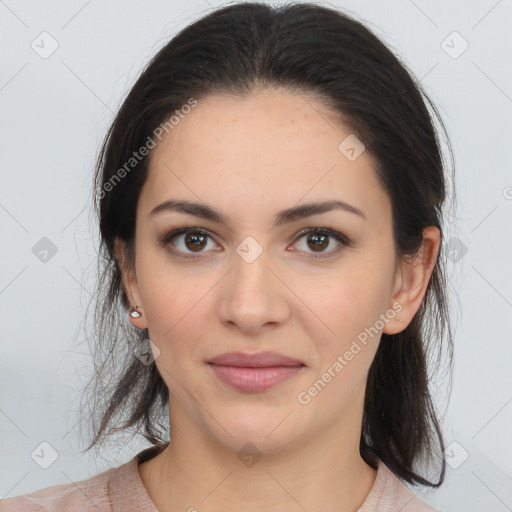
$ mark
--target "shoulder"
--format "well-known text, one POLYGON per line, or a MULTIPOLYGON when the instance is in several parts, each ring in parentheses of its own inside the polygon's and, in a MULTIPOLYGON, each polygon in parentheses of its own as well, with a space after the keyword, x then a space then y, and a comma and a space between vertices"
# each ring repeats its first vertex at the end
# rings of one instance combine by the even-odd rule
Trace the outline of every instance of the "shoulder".
POLYGON ((386 512, 394 510, 399 510, 402 512, 439 512, 439 510, 433 507, 418 496, 399 479, 383 462, 379 460, 376 480, 369 494, 363 504, 356 512, 386 512))
POLYGON ((82 510, 94 510, 98 512, 111 512, 108 486, 111 479, 120 468, 112 468, 90 478, 75 482, 48 487, 30 493, 0 500, 0 512, 64 512, 82 510))
POLYGON ((75 512, 79 511, 106 512, 120 511, 127 512, 139 512, 143 510, 149 512, 158 512, 140 478, 137 467, 139 463, 154 456, 165 448, 167 443, 152 446, 141 451, 131 459, 118 467, 111 468, 90 478, 67 484, 53 486, 27 494, 0 500, 0 512, 75 512))

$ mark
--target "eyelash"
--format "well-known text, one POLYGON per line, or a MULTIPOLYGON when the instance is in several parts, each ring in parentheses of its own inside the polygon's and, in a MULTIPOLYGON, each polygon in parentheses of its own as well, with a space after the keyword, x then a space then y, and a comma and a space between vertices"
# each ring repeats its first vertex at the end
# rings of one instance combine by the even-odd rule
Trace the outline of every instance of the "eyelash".
MULTIPOLYGON (((330 236, 341 244, 339 247, 326 253, 315 254, 307 256, 307 258, 320 259, 329 258, 338 253, 346 247, 352 246, 351 240, 341 233, 328 228, 308 228, 297 234, 297 240, 311 233, 330 236)), ((161 246, 166 247, 170 244, 171 240, 179 235, 189 233, 198 234, 212 238, 210 232, 202 228, 196 227, 184 227, 173 230, 165 235, 161 241, 161 246)), ((171 249, 171 252, 178 257, 189 259, 197 259, 201 257, 199 252, 197 256, 193 256, 171 249)))

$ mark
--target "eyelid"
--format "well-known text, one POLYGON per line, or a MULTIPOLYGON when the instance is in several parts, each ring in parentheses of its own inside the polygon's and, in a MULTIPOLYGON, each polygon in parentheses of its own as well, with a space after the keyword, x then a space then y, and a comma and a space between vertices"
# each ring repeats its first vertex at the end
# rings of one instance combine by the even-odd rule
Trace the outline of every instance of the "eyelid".
MULTIPOLYGON (((353 246, 352 240, 342 233, 334 229, 325 227, 308 227, 296 234, 294 240, 294 244, 306 235, 310 234, 323 234, 335 239, 339 245, 337 248, 324 252, 314 253, 307 253, 306 258, 320 259, 333 257, 345 248, 353 246)), ((159 242, 163 247, 167 247, 173 239, 181 235, 189 233, 200 234, 208 237, 215 241, 211 231, 197 226, 185 226, 171 230, 166 233, 159 242)), ((202 252, 195 253, 185 253, 171 248, 171 252, 178 257, 189 259, 195 259, 202 258, 202 252)), ((301 252, 299 251, 293 250, 293 252, 301 252)))

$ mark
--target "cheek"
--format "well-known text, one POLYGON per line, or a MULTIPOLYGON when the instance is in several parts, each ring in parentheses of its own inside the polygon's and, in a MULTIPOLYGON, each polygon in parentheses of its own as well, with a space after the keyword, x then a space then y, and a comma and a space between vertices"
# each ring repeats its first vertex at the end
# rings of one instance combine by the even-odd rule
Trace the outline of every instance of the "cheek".
POLYGON ((195 275, 190 272, 168 264, 159 262, 160 257, 151 260, 141 258, 138 273, 139 288, 145 305, 145 310, 150 339, 160 349, 160 354, 155 363, 171 391, 177 386, 170 375, 174 376, 181 381, 194 370, 194 366, 205 357, 204 348, 205 334, 208 335, 208 323, 211 323, 211 300, 209 293, 218 279, 209 274, 195 275))
POLYGON ((209 315, 205 309, 206 301, 200 299, 206 292, 201 293, 198 287, 183 280, 175 280, 171 281, 163 280, 155 281, 146 299, 147 317, 150 338, 160 351, 155 363, 171 394, 177 398, 180 403, 186 403, 188 392, 195 396, 200 396, 201 389, 197 389, 198 364, 205 358, 204 349, 205 335, 208 331, 207 324, 209 315))
POLYGON ((375 323, 381 313, 384 313, 389 304, 391 271, 388 267, 377 263, 373 260, 369 260, 367 265, 361 260, 357 266, 349 262, 336 272, 324 277, 315 280, 314 286, 309 286, 306 295, 307 303, 329 329, 334 336, 344 338, 352 336, 366 327, 375 323))
POLYGON ((355 395, 363 392, 370 366, 375 356, 380 341, 382 329, 380 324, 375 328, 381 314, 386 311, 389 289, 387 275, 383 268, 374 266, 373 269, 367 268, 352 269, 346 273, 340 272, 336 279, 331 278, 324 288, 324 294, 317 290, 309 296, 311 309, 318 312, 321 321, 311 320, 308 330, 308 336, 314 344, 316 355, 310 378, 306 384, 306 388, 301 389, 307 399, 311 400, 312 416, 322 417, 324 421, 334 421, 349 404, 355 395), (317 329, 316 324, 325 324, 328 328, 317 329))
POLYGON ((365 260, 360 255, 357 262, 349 262, 326 279, 315 280, 317 286, 312 286, 307 296, 307 303, 317 316, 307 315, 310 320, 308 329, 310 339, 314 341, 319 360, 318 369, 322 372, 329 368, 336 373, 336 382, 346 380, 352 382, 364 377, 375 355, 383 327, 382 314, 385 314, 389 306, 392 267, 390 262, 382 260, 376 261, 373 257, 365 260), (338 356, 342 356, 341 364, 343 369, 336 363, 338 356))
POLYGON ((164 249, 152 247, 149 240, 141 241, 141 249, 137 256, 136 265, 137 281, 142 299, 145 305, 146 318, 150 331, 155 338, 165 338, 172 335, 185 323, 199 311, 198 305, 202 297, 207 291, 209 282, 213 281, 213 277, 195 275, 189 270, 173 263, 171 258, 164 249))
MULTIPOLYGON (((174 280, 160 280, 151 287, 151 291, 145 299, 148 327, 153 338, 166 349, 171 347, 175 350, 180 347, 176 340, 195 340, 204 331, 208 317, 208 313, 205 309, 207 302, 203 296, 208 292, 192 283, 181 279, 174 280)), ((186 344, 189 348, 193 344, 186 344)))

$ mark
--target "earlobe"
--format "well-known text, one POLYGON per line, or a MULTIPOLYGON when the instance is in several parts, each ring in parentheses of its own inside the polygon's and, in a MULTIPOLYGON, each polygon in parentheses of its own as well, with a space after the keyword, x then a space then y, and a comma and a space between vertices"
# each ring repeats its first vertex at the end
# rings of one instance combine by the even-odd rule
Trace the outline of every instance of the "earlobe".
POLYGON ((148 324, 147 323, 142 307, 137 305, 130 308, 128 312, 128 318, 131 324, 135 327, 142 330, 147 329, 148 324))
POLYGON ((399 263, 395 279, 395 286, 391 300, 391 304, 400 303, 402 307, 401 311, 395 317, 393 321, 387 323, 383 330, 384 334, 395 334, 404 330, 410 322, 418 310, 425 295, 428 284, 439 254, 441 235, 439 229, 434 226, 428 226, 423 229, 423 242, 419 252, 414 259, 406 258, 399 263))
POLYGON ((147 322, 145 318, 143 313, 142 306, 134 306, 129 309, 128 315, 130 323, 135 327, 142 330, 147 328, 147 322))

